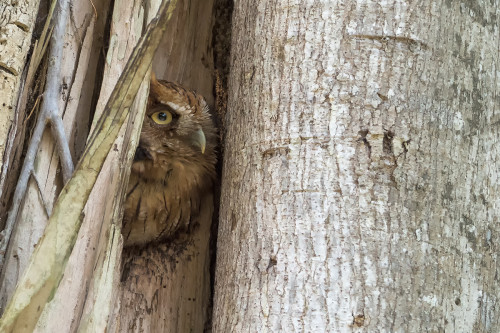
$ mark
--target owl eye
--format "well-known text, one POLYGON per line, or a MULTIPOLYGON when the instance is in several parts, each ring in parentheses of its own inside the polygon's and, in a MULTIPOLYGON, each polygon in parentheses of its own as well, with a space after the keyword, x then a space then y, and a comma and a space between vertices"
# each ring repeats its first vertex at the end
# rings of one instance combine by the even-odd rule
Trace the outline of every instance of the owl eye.
POLYGON ((157 112, 156 112, 151 115, 151 119, 156 123, 160 125, 165 125, 169 124, 172 120, 172 114, 168 111, 159 111, 157 112))

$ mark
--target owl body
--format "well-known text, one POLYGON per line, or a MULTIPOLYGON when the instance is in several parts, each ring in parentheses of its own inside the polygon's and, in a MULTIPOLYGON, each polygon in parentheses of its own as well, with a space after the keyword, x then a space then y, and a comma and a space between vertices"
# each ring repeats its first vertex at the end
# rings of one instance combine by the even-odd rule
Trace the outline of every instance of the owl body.
POLYGON ((151 81, 149 98, 138 147, 135 155, 126 196, 122 231, 125 246, 144 245, 153 242, 159 242, 172 238, 179 232, 187 232, 195 225, 202 198, 211 191, 215 177, 216 147, 216 131, 209 113, 207 105, 203 97, 176 84, 165 81, 157 81, 153 74, 151 81))

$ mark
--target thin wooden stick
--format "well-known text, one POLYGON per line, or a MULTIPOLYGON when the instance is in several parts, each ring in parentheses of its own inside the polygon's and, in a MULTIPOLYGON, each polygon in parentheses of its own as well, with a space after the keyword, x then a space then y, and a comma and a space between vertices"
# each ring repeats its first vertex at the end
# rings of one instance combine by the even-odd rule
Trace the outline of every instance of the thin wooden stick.
POLYGON ((24 125, 27 124, 27 123, 33 114, 39 103, 39 102, 43 95, 39 95, 36 99, 35 103, 30 112, 26 118, 24 122, 24 125))

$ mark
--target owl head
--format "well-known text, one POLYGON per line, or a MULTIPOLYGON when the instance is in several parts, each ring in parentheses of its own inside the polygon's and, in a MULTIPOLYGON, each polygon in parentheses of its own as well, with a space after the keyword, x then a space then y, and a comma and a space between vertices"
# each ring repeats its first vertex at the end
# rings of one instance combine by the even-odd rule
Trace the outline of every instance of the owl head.
POLYGON ((186 177, 188 182, 194 181, 199 185, 215 178, 215 171, 214 167, 216 160, 215 148, 217 139, 214 125, 210 115, 208 106, 204 98, 193 91, 187 90, 177 84, 157 79, 153 73, 151 78, 150 89, 146 113, 139 142, 132 167, 132 171, 138 173, 141 178, 159 181, 164 180, 174 173, 178 178, 180 174, 186 177))

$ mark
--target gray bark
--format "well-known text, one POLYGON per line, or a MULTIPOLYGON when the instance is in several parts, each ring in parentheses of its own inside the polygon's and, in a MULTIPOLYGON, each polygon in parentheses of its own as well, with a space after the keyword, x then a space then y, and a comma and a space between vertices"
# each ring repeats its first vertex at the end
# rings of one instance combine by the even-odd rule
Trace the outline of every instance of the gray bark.
MULTIPOLYGON (((23 88, 23 76, 27 58, 40 1, 33 0, 31 1, 1 1, 0 6, 0 80, 2 84, 0 88, 0 187, 0 228, 4 228, 9 195, 13 184, 8 181, 7 173, 15 171, 20 158, 17 147, 18 142, 24 137, 23 125, 22 121, 25 115, 21 99, 23 88)), ((0 253, 2 257, 4 253, 0 253)))
MULTIPOLYGON (((37 0, 29 1, 3 1, 0 4, 0 77, 2 84, 0 98, 0 158, 0 167, 5 169, 5 162, 3 157, 8 143, 9 132, 13 130, 11 127, 15 121, 17 103, 19 96, 19 89, 21 88, 22 76, 31 41, 31 37, 34 26, 39 4, 37 0)), ((2 180, 0 183, 0 194, 2 193, 4 178, 2 171, 2 180)))
POLYGON ((498 203, 499 149, 498 140, 499 102, 499 7, 492 2, 414 1, 289 1, 236 1, 233 17, 232 54, 219 235, 218 240, 214 332, 422 332, 496 332, 500 330, 498 238, 500 234, 498 203))

